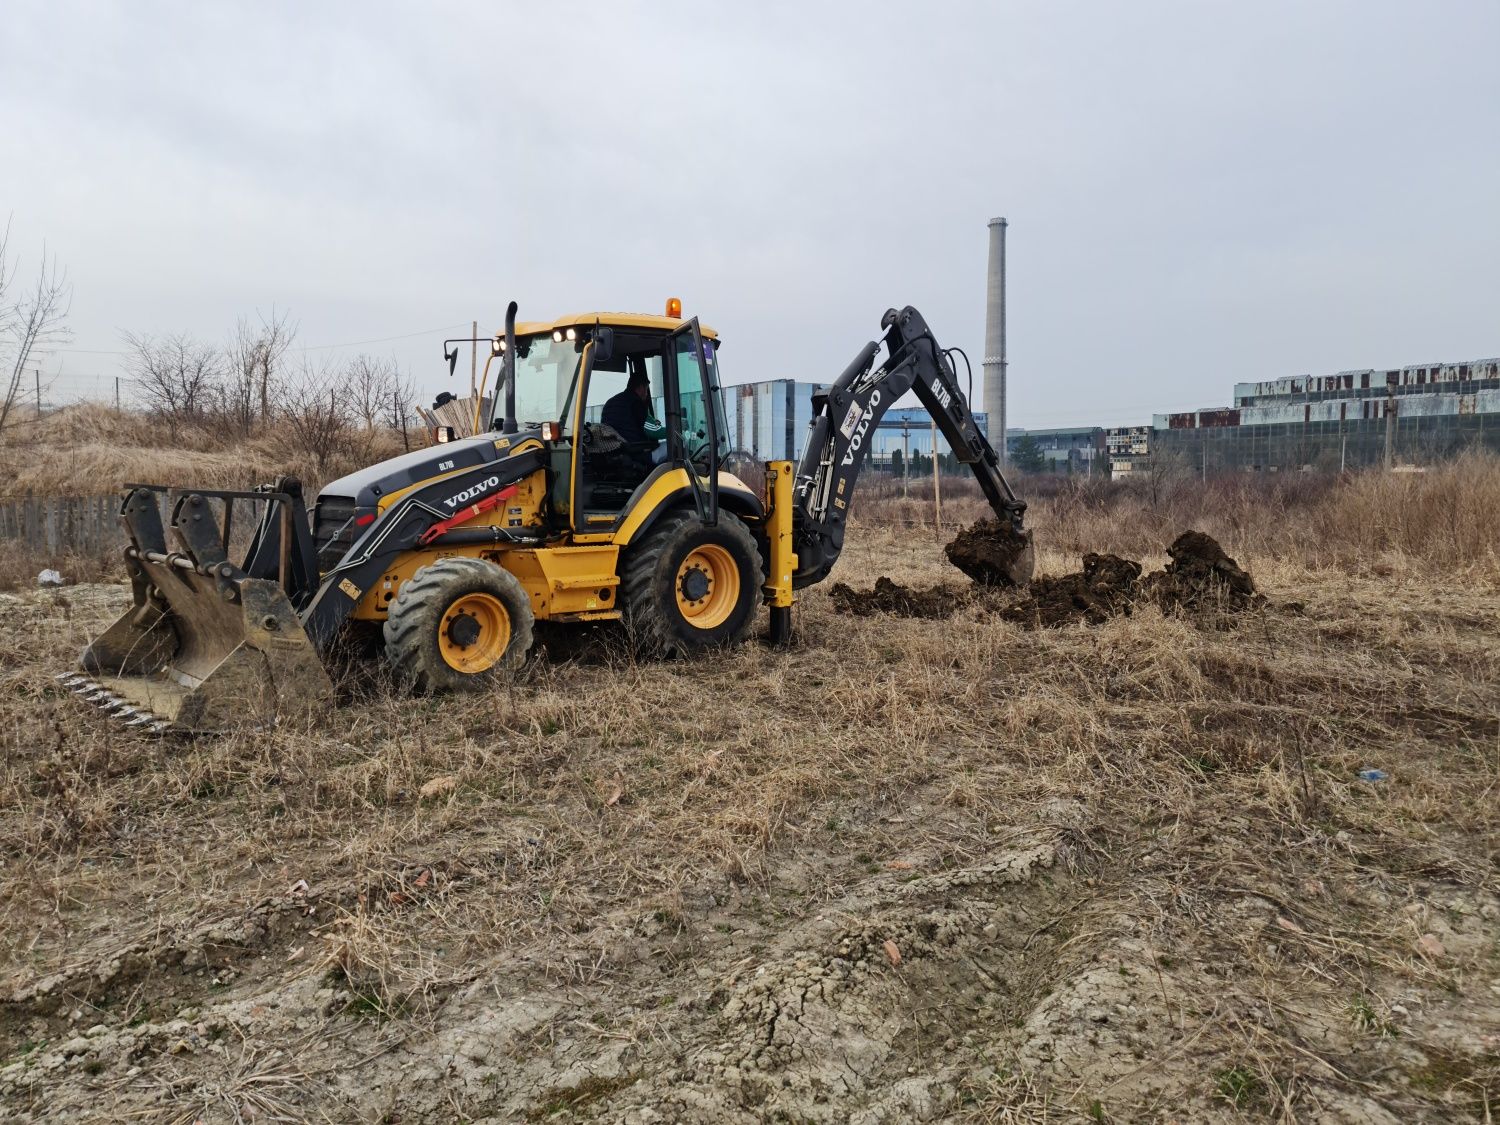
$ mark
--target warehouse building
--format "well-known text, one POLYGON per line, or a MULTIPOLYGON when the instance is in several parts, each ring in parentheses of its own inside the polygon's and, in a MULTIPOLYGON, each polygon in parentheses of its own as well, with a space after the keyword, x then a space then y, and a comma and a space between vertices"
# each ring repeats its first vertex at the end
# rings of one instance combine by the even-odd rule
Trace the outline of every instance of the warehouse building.
POLYGON ((1234 385, 1234 406, 1154 416, 1149 435, 1137 441, 1138 427, 1115 429, 1106 436, 1112 472, 1116 477, 1146 467, 1180 464, 1203 474, 1231 472, 1335 471, 1375 465, 1426 465, 1477 448, 1500 452, 1500 358, 1465 362, 1345 371, 1329 376, 1301 376, 1234 385))

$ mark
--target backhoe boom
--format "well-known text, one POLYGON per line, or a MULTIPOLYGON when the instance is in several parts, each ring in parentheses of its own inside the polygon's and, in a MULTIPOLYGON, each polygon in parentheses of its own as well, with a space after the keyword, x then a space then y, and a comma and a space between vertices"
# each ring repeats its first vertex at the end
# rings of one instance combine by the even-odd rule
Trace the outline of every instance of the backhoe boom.
POLYGON ((799 566, 793 582, 799 588, 821 581, 831 570, 842 549, 846 521, 857 478, 866 460, 871 436, 886 412, 908 389, 915 392, 961 463, 969 465, 998 518, 1020 534, 1026 505, 1016 497, 999 469, 999 457, 975 422, 947 354, 941 349, 920 313, 910 306, 898 311, 892 308, 882 318, 886 359, 872 368, 881 345, 873 341, 866 345, 815 406, 815 414, 796 476, 795 532, 799 566))

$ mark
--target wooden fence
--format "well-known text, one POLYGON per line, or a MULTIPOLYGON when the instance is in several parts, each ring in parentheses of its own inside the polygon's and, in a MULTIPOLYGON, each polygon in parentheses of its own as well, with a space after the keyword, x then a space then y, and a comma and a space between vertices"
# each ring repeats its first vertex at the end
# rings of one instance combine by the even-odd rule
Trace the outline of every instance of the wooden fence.
POLYGON ((0 500, 0 540, 21 541, 37 551, 52 555, 74 554, 97 555, 119 551, 124 541, 118 518, 120 496, 116 493, 91 496, 71 497, 27 497, 11 500, 0 500))

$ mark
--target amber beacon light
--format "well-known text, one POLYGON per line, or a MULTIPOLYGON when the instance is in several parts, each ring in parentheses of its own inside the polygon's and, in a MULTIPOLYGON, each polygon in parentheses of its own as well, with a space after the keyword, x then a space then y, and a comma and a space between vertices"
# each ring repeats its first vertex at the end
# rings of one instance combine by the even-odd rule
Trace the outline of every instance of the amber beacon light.
POLYGON ((666 302, 666 316, 680 319, 682 315, 682 303, 680 298, 674 297, 669 297, 666 302))

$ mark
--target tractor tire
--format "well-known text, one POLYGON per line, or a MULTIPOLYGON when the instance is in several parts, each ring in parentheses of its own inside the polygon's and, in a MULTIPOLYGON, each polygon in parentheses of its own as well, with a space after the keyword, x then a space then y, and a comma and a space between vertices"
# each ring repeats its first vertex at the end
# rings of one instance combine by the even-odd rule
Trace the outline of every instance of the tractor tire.
POLYGON ((500 672, 521 665, 532 643, 534 616, 528 595, 518 579, 500 566, 478 558, 456 556, 443 558, 420 569, 402 585, 383 627, 386 660, 401 682, 416 693, 480 691, 492 685, 500 672))
POLYGON ((727 647, 742 642, 751 631, 761 600, 764 575, 757 545, 746 525, 734 515, 721 511, 717 527, 705 526, 694 512, 668 514, 641 542, 628 550, 623 573, 625 622, 638 651, 653 656, 689 655, 711 648, 727 647))

